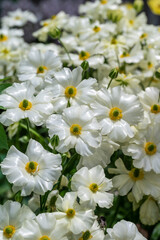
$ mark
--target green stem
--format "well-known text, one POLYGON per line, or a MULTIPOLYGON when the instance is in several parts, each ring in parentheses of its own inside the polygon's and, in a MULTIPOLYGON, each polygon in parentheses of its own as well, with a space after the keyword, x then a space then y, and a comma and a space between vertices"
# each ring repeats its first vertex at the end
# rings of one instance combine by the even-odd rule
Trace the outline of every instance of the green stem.
MULTIPOLYGON (((37 137, 43 142, 45 142, 44 138, 38 133, 33 129, 29 127, 29 132, 36 136, 37 137)), ((27 130, 28 128, 25 124, 21 123, 19 125, 23 128, 27 130)))
POLYGON ((27 128, 29 139, 31 138, 30 129, 29 124, 29 120, 30 119, 26 118, 26 122, 27 128))
POLYGON ((42 196, 40 194, 40 210, 41 214, 43 211, 43 207, 42 204, 43 206, 42 201, 42 196))
POLYGON ((113 79, 114 78, 111 78, 109 83, 107 87, 108 90, 110 86, 113 79))
POLYGON ((69 53, 67 49, 63 43, 60 38, 58 40, 60 44, 61 44, 65 51, 70 61, 72 62, 72 60, 69 53))

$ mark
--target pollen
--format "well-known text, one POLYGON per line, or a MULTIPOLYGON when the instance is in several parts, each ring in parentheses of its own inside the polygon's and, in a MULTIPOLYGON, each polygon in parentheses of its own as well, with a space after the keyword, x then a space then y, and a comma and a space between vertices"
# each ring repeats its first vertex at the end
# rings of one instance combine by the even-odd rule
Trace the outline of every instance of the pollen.
POLYGON ((51 239, 47 236, 46 235, 42 236, 39 240, 49 240, 51 239))
POLYGON ((45 66, 39 66, 37 69, 37 74, 41 74, 48 70, 49 69, 45 66))
POLYGON ((31 174, 33 174, 39 170, 39 167, 37 162, 31 161, 27 163, 25 167, 26 171, 31 174))
POLYGON ((73 97, 72 98, 76 96, 77 92, 77 89, 73 86, 68 86, 65 90, 65 94, 67 98, 73 97))
POLYGON ((66 212, 67 217, 69 218, 73 218, 74 217, 76 212, 75 211, 74 209, 68 209, 66 212))
POLYGON ((134 20, 129 20, 129 22, 132 26, 134 24, 134 20))
POLYGON ((158 114, 160 111, 160 105, 156 104, 155 104, 151 106, 151 112, 155 114, 158 114))
POLYGON ((145 147, 145 151, 147 155, 153 155, 157 152, 157 148, 155 144, 152 142, 148 142, 146 143, 144 149, 145 147))
POLYGON ((121 109, 117 107, 114 107, 110 109, 109 115, 110 119, 116 121, 121 119, 123 115, 122 114, 122 110, 121 109))
POLYGON ((129 174, 130 178, 134 181, 141 180, 144 178, 144 173, 142 169, 134 168, 133 169, 132 168, 130 172, 129 170, 129 174))
POLYGON ((98 32, 102 29, 98 26, 95 26, 93 29, 93 31, 97 33, 98 32))
POLYGON ((0 34, 0 42, 3 42, 8 40, 8 37, 6 35, 2 34, 0 34))
POLYGON ((73 124, 70 128, 70 132, 74 135, 80 135, 81 133, 82 127, 78 124, 73 124))
POLYGON ((124 53, 120 55, 120 58, 129 57, 130 55, 130 54, 126 52, 122 52, 124 53))
POLYGON ((24 100, 20 102, 19 107, 21 110, 25 111, 26 110, 30 110, 32 107, 32 103, 29 101, 25 99, 24 100))
POLYGON ((148 62, 148 69, 151 69, 153 66, 154 65, 150 62, 148 62))
POLYGON ((9 239, 10 238, 14 235, 15 231, 15 227, 11 225, 6 226, 3 230, 3 234, 5 237, 9 239))
POLYGON ((92 238, 93 237, 88 229, 87 231, 83 233, 83 235, 78 239, 81 240, 88 240, 92 238))
POLYGON ((79 59, 83 61, 89 58, 90 57, 90 53, 86 51, 81 51, 81 53, 79 55, 79 59))
POLYGON ((108 1, 106 0, 100 0, 100 3, 103 4, 107 4, 108 1))
POLYGON ((96 193, 98 190, 98 185, 96 183, 92 183, 91 185, 90 183, 89 189, 94 193, 96 193))
POLYGON ((114 38, 112 38, 110 43, 114 45, 115 44, 117 44, 117 40, 114 38))

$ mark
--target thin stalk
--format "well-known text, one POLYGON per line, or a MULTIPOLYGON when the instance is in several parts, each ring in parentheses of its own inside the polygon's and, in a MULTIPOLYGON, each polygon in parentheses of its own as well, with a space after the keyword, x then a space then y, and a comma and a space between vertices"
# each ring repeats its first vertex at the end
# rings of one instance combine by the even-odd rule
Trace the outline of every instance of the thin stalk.
POLYGON ((63 43, 60 38, 58 40, 60 44, 61 44, 65 51, 70 61, 72 62, 72 60, 69 53, 67 49, 63 43))
POLYGON ((112 82, 113 78, 111 78, 109 83, 107 87, 108 90, 112 82))
POLYGON ((31 138, 30 129, 29 123, 29 119, 27 118, 26 117, 26 122, 27 128, 29 139, 31 138))

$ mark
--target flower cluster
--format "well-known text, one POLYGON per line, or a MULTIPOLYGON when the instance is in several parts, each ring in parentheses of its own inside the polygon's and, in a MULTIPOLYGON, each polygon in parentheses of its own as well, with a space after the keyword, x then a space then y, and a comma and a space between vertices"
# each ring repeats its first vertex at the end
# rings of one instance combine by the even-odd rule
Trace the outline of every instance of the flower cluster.
POLYGON ((143 5, 143 0, 135 0, 133 4, 122 4, 121 0, 97 0, 93 2, 87 2, 79 7, 80 16, 70 16, 63 12, 41 22, 41 28, 33 34, 41 43, 27 44, 23 38, 23 27, 27 21, 36 22, 36 16, 27 11, 17 10, 2 18, 2 27, 0 31, 0 132, 1 167, 2 177, 7 185, 7 193, 10 199, 0 206, 0 239, 21 240, 140 240, 147 239, 138 230, 136 223, 140 223, 144 225, 155 225, 160 219, 160 60, 160 27, 147 24, 147 18, 142 11, 143 5))

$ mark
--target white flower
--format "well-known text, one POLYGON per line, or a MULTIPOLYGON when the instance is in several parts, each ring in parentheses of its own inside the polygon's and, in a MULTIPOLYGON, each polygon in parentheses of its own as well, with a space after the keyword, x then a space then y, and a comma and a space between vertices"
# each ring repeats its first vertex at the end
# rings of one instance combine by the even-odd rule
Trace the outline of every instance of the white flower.
POLYGON ((125 139, 131 138, 135 135, 134 134, 131 128, 131 125, 133 125, 137 124, 141 120, 143 113, 143 111, 138 99, 135 95, 131 95, 124 92, 120 86, 113 88, 109 91, 105 89, 104 88, 99 91, 98 90, 97 98, 96 102, 92 103, 91 106, 99 122, 102 127, 102 135, 104 135, 108 134, 108 135, 111 139, 112 140, 116 142, 123 142, 127 140, 125 139))
POLYGON ((8 126, 20 120, 25 118, 29 118, 30 122, 33 123, 38 126, 43 124, 47 116, 51 114, 53 111, 53 106, 51 103, 52 96, 50 95, 52 94, 45 90, 40 91, 35 97, 35 90, 33 86, 29 84, 25 83, 14 83, 12 87, 7 88, 0 96, 0 106, 2 106, 7 109, 7 110, 3 112, 0 116, 0 121, 3 125, 8 126))
POLYGON ((92 155, 95 149, 99 147, 101 142, 100 127, 92 112, 89 108, 88 106, 83 105, 81 106, 75 106, 67 108, 63 111, 62 115, 54 114, 50 116, 46 122, 46 125, 49 130, 49 136, 52 137, 55 135, 58 135, 60 140, 58 147, 56 148, 58 152, 64 153, 68 151, 70 149, 75 147, 75 148, 77 152, 78 153, 83 156, 87 156, 92 155))
POLYGON ((62 220, 68 224, 68 230, 69 230, 75 234, 78 234, 87 230, 91 228, 92 225, 95 218, 91 209, 87 209, 83 206, 79 205, 77 201, 76 202, 77 197, 77 193, 71 192, 69 192, 65 194, 64 198, 63 199, 60 195, 58 198, 56 202, 56 206, 58 211, 60 211, 54 213, 57 219, 61 219, 62 220))
POLYGON ((47 191, 52 189, 54 182, 58 180, 61 172, 61 156, 48 152, 43 148, 41 144, 36 141, 31 139, 29 143, 25 154, 19 151, 13 146, 9 149, 6 157, 1 164, 2 173, 5 175, 10 183, 13 183, 13 188, 14 192, 21 190, 21 195, 24 196, 30 195, 32 191, 33 192, 42 195, 47 191))
POLYGON ((55 54, 52 50, 48 50, 44 53, 38 49, 36 48, 32 48, 29 53, 27 57, 27 60, 22 60, 20 63, 20 65, 18 71, 18 76, 20 81, 30 81, 33 85, 37 87, 38 86, 42 88, 44 85, 45 77, 50 74, 56 71, 61 69, 62 65, 62 64, 59 58, 55 54))
POLYGON ((89 202, 93 208, 97 204, 103 208, 109 208, 112 206, 113 202, 113 194, 107 192, 105 191, 109 191, 112 187, 112 181, 106 178, 104 173, 104 169, 99 165, 98 166, 91 168, 93 169, 88 170, 88 168, 84 167, 77 171, 72 178, 71 185, 71 187, 73 191, 77 191, 78 196, 82 202, 90 201, 89 202))
POLYGON ((19 232, 21 228, 23 223, 27 220, 31 221, 35 216, 35 214, 25 205, 24 204, 21 208, 21 204, 17 202, 10 201, 6 201, 4 205, 0 205, 0 239, 3 240, 9 239, 12 240, 16 240, 19 235, 19 232))
POLYGON ((146 91, 142 91, 139 93, 139 97, 142 104, 144 108, 144 110, 148 112, 151 119, 159 123, 160 121, 160 105, 159 96, 160 92, 158 88, 154 87, 149 87, 144 90, 146 91))
POLYGON ((39 214, 35 219, 30 221, 26 221, 20 231, 20 236, 25 240, 66 240, 69 239, 65 236, 68 231, 67 226, 68 225, 63 222, 56 221, 56 219, 54 213, 41 213, 43 214, 39 214))
POLYGON ((84 166, 90 169, 90 168, 94 167, 98 165, 100 165, 105 168, 110 162, 110 158, 113 153, 119 148, 119 144, 117 144, 111 140, 106 136, 103 136, 102 138, 102 142, 99 148, 96 148, 96 149, 93 155, 89 156, 85 156, 81 157, 80 161, 77 167, 77 169, 79 169, 83 166, 84 166))
POLYGON ((52 91, 53 97, 53 102, 55 111, 61 111, 67 107, 68 101, 69 101, 71 105, 76 105, 89 104, 94 99, 96 95, 96 91, 94 89, 96 86, 96 79, 90 78, 82 81, 82 74, 83 70, 80 66, 72 71, 68 68, 65 68, 61 71, 54 74, 54 78, 53 80, 48 78, 48 81, 50 81, 52 85, 49 88, 50 91, 52 91))
POLYGON ((160 179, 160 175, 153 172, 154 171, 148 172, 143 171, 143 169, 133 168, 131 170, 127 170, 122 160, 120 159, 119 159, 115 162, 116 168, 110 168, 108 169, 109 173, 116 174, 118 175, 114 177, 113 177, 112 181, 113 183, 113 187, 119 190, 119 195, 124 196, 131 190, 137 202, 138 202, 142 199, 144 195, 150 195, 157 198, 160 196, 160 183, 159 185, 160 179))
POLYGON ((135 139, 134 139, 123 147, 122 148, 123 152, 127 155, 132 156, 133 160, 133 165, 138 168, 142 168, 146 171, 148 171, 152 170, 157 173, 160 173, 160 160, 159 162, 160 156, 160 139, 159 137, 160 125, 157 123, 150 125, 144 130, 138 132, 135 139))
POLYGON ((21 27, 27 23, 29 21, 33 23, 37 22, 37 20, 36 16, 32 13, 28 11, 23 11, 20 9, 18 9, 14 11, 8 13, 8 16, 6 16, 2 18, 2 22, 3 26, 8 27, 15 27, 13 26, 21 27))
POLYGON ((157 223, 160 219, 160 208, 156 202, 152 197, 148 197, 146 201, 141 205, 140 210, 140 218, 141 222, 145 225, 153 225, 157 223))
POLYGON ((108 233, 105 239, 106 240, 125 240, 123 239, 130 240, 145 240, 147 239, 140 234, 142 233, 139 233, 137 228, 135 224, 131 222, 123 220, 121 220, 121 221, 115 224, 113 228, 109 228, 107 229, 107 233, 108 233))
POLYGON ((73 238, 75 240, 85 240, 83 239, 87 240, 91 239, 94 240, 104 240, 104 234, 103 230, 101 230, 99 225, 97 221, 98 220, 95 220, 91 228, 81 234, 77 235, 79 236, 74 235, 73 238))

